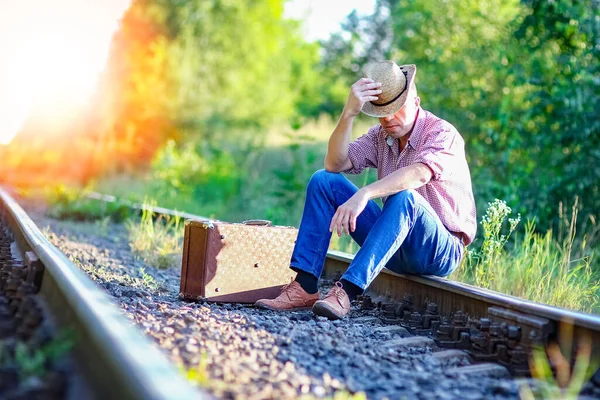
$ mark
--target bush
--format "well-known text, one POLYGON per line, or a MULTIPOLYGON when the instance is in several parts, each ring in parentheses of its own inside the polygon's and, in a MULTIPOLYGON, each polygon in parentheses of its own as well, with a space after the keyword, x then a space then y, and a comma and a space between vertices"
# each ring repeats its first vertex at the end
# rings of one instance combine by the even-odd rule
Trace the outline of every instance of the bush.
POLYGON ((46 200, 49 205, 47 213, 50 217, 65 220, 88 221, 104 220, 108 217, 115 222, 121 222, 128 218, 132 213, 131 207, 125 203, 118 200, 110 202, 89 198, 85 192, 79 189, 68 188, 64 186, 59 186, 46 193, 46 200))

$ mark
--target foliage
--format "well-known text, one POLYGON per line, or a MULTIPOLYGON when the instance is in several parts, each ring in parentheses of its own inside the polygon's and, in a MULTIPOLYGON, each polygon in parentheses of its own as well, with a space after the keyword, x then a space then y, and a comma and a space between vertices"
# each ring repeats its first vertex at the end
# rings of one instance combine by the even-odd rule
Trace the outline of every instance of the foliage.
POLYGON ((304 79, 304 73, 310 73, 311 63, 317 60, 317 47, 305 44, 298 34, 297 22, 282 20, 283 2, 279 0, 264 2, 242 1, 215 1, 194 0, 178 2, 168 7, 168 27, 174 40, 174 53, 178 66, 174 69, 180 91, 180 123, 209 128, 202 136, 209 139, 225 128, 229 130, 238 126, 246 127, 253 126, 264 127, 274 122, 285 120, 293 114, 298 92, 313 82, 304 79))
POLYGON ((582 200, 583 215, 596 214, 600 206, 599 186, 600 170, 588 166, 597 164, 600 159, 600 122, 597 115, 600 105, 600 64, 598 60, 600 56, 600 3, 593 0, 576 1, 570 0, 553 1, 527 0, 522 2, 527 8, 526 16, 514 35, 511 59, 515 85, 514 89, 515 97, 508 106, 503 132, 512 137, 507 150, 512 162, 510 179, 516 179, 519 184, 519 203, 539 216, 542 221, 551 221, 557 203, 571 201, 577 194, 582 200))
POLYGON ((160 284, 157 282, 153 276, 145 272, 145 268, 141 268, 140 267, 139 272, 141 276, 141 282, 144 287, 148 288, 151 292, 155 292, 160 288, 160 284))
POLYGON ((508 218, 508 230, 507 234, 502 234, 501 230, 506 219, 512 212, 511 208, 503 201, 496 199, 493 203, 489 204, 486 214, 482 219, 484 241, 478 254, 472 253, 469 255, 474 259, 476 259, 474 271, 474 284, 477 286, 487 288, 495 278, 490 275, 490 267, 498 264, 503 256, 502 252, 504 247, 520 220, 520 214, 516 219, 508 218))
MULTIPOLYGON (((285 125, 272 128, 268 135, 268 141, 259 146, 244 140, 238 141, 237 146, 230 146, 214 152, 201 153, 204 147, 188 145, 180 146, 170 141, 158 154, 152 164, 152 170, 148 176, 135 179, 116 179, 99 182, 96 190, 117 195, 134 195, 139 202, 148 196, 164 207, 182 209, 194 214, 234 222, 252 218, 265 218, 282 225, 299 225, 304 201, 304 188, 313 173, 322 168, 326 147, 323 141, 333 129, 334 121, 325 115, 317 120, 305 123, 297 129, 285 125)), ((377 174, 369 173, 364 175, 348 177, 358 186, 374 181, 377 174)), ((369 125, 363 121, 358 121, 355 128, 355 136, 366 132, 369 125)))
POLYGON ((114 37, 105 72, 102 76, 95 100, 97 106, 88 121, 90 127, 86 135, 94 137, 97 145, 92 159, 98 174, 107 171, 131 171, 140 165, 147 165, 157 150, 167 138, 176 136, 173 121, 175 106, 176 90, 170 64, 170 39, 165 28, 165 9, 159 2, 151 0, 139 0, 133 2, 121 20, 121 25, 114 37))
POLYGON ((537 216, 540 229, 546 229, 556 224, 556 206, 587 194, 581 209, 584 215, 595 214, 599 208, 598 197, 599 171, 589 171, 587 166, 597 164, 599 159, 600 123, 597 117, 600 106, 599 54, 600 28, 600 3, 592 0, 578 1, 513 0, 499 4, 490 0, 451 2, 442 0, 422 1, 379 0, 374 15, 361 18, 349 15, 344 33, 324 44, 324 60, 350 84, 356 75, 340 72, 340 63, 356 73, 362 64, 372 59, 391 58, 403 63, 414 63, 418 65, 417 84, 423 106, 455 125, 465 138, 474 184, 475 197, 481 210, 490 199, 503 198, 517 206, 519 211, 529 217, 537 216))
POLYGON ((500 4, 491 0, 470 0, 458 2, 430 1, 391 2, 391 21, 394 32, 392 56, 400 60, 416 64, 418 68, 417 83, 425 107, 443 116, 456 125, 459 131, 467 133, 469 138, 484 139, 489 133, 480 126, 481 122, 497 119, 497 109, 483 107, 483 104, 499 104, 506 84, 506 68, 489 68, 506 64, 506 39, 510 34, 512 22, 521 10, 517 0, 504 1, 500 4))
POLYGON ((7 366, 12 366, 16 368, 20 380, 24 381, 29 378, 34 377, 43 378, 52 366, 53 364, 57 362, 72 349, 75 343, 75 336, 72 330, 68 329, 59 331, 54 338, 44 345, 34 348, 29 343, 18 341, 14 344, 8 345, 4 342, 0 342, 0 365, 4 367, 7 366))
POLYGON ((557 399, 574 400, 579 398, 584 386, 598 368, 598 360, 592 359, 591 339, 587 337, 579 337, 576 350, 575 361, 571 369, 571 364, 573 348, 573 325, 569 323, 560 323, 560 344, 552 343, 545 349, 534 347, 530 361, 530 369, 533 377, 538 381, 534 387, 525 384, 521 385, 520 391, 521 399, 525 400, 544 399, 557 399))
POLYGON ((49 204, 48 215, 54 218, 67 220, 88 221, 104 221, 110 219, 116 222, 121 222, 130 216, 131 210, 127 204, 117 200, 111 202, 107 202, 94 199, 88 197, 85 191, 63 185, 59 185, 46 191, 45 196, 46 200, 49 204))
MULTIPOLYGON (((174 266, 181 257, 183 238, 183 231, 180 217, 160 216, 156 218, 150 208, 155 207, 155 203, 151 203, 145 202, 143 208, 141 219, 138 223, 132 220, 126 221, 126 226, 129 233, 129 244, 133 253, 149 265, 161 269, 168 268, 174 266)), ((144 284, 154 286, 147 274, 142 270, 142 279, 144 284)))
POLYGON ((498 200, 491 204, 482 220, 484 239, 479 250, 469 250, 461 266, 452 276, 455 279, 481 287, 542 303, 569 308, 586 312, 600 312, 599 290, 600 284, 598 273, 593 271, 591 267, 595 249, 587 247, 586 239, 577 238, 575 230, 576 222, 576 207, 572 215, 567 232, 554 237, 552 231, 542 234, 536 233, 534 222, 528 222, 523 238, 516 237, 510 252, 504 249, 510 235, 514 232, 520 218, 508 220, 508 233, 502 234, 502 228, 511 212, 504 202, 498 200), (578 258, 573 258, 577 241, 581 245, 577 251, 582 255, 578 258))
POLYGON ((284 214, 288 212, 287 210, 300 208, 304 205, 299 202, 299 196, 296 194, 304 192, 307 181, 305 177, 312 174, 315 171, 310 167, 313 167, 318 156, 314 151, 301 151, 302 147, 299 140, 294 140, 287 148, 287 154, 284 153, 284 157, 287 155, 288 168, 279 168, 274 170, 275 180, 272 194, 278 202, 275 208, 269 213, 268 218, 279 220, 284 217, 276 213, 280 212, 284 214))
POLYGON ((218 215, 228 206, 228 200, 236 196, 244 179, 245 170, 238 167, 240 161, 236 159, 237 154, 233 154, 229 150, 216 148, 212 151, 202 152, 202 147, 199 152, 197 147, 190 144, 179 148, 174 141, 170 141, 157 155, 152 165, 153 192, 161 197, 189 196, 198 204, 209 204, 214 208, 210 211, 218 215))
POLYGON ((42 127, 32 128, 32 134, 40 139, 39 157, 32 160, 20 150, 25 143, 13 147, 4 159, 11 159, 11 167, 26 169, 32 174, 44 169, 64 179, 75 174, 80 179, 86 181, 107 173, 130 173, 146 170, 159 148, 171 139, 179 141, 193 140, 203 156, 216 150, 226 141, 230 143, 252 134, 262 141, 266 128, 289 121, 302 121, 305 114, 315 115, 323 81, 315 66, 319 61, 319 44, 306 42, 301 36, 298 21, 283 19, 283 0, 256 1, 246 0, 211 1, 207 0, 134 0, 120 22, 120 27, 114 36, 106 68, 99 80, 98 88, 88 109, 60 134, 65 138, 58 147, 57 141, 45 140, 41 133, 42 127), (65 159, 73 159, 73 165, 65 163, 65 159))

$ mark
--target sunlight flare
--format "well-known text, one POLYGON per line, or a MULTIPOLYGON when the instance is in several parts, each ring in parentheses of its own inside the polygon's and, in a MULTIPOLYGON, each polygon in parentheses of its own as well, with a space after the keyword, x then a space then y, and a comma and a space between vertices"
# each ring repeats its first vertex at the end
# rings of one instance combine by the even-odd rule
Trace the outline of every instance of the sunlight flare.
POLYGON ((67 117, 81 107, 93 92, 99 75, 106 63, 112 36, 118 26, 118 22, 131 0, 110 0, 99 2, 88 0, 60 0, 52 2, 41 0, 9 0, 0 6, 0 51, 6 61, 0 64, 0 122, 0 144, 9 143, 22 126, 27 118, 36 118, 34 114, 40 111, 58 120, 67 117))

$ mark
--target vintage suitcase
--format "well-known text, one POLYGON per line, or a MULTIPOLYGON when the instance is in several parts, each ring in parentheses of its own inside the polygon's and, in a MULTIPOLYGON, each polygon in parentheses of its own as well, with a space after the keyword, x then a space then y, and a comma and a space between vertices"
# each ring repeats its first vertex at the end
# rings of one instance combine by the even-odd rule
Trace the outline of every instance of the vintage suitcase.
POLYGON ((180 289, 180 298, 206 301, 252 303, 261 298, 274 298, 279 294, 282 286, 289 283, 297 274, 289 268, 290 260, 298 230, 291 227, 271 226, 269 221, 253 220, 242 223, 227 223, 218 221, 188 220, 185 225, 184 243, 180 289))

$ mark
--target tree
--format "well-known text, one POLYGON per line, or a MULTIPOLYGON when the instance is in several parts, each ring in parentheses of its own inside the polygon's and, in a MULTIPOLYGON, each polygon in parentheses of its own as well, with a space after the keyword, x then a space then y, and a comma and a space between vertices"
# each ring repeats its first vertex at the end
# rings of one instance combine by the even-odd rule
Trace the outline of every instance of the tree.
POLYGON ((96 112, 89 121, 88 132, 82 133, 95 136, 98 143, 94 163, 103 165, 110 170, 134 170, 138 165, 148 165, 157 150, 168 139, 176 136, 173 118, 176 94, 173 77, 170 70, 169 49, 170 41, 164 26, 165 22, 166 10, 162 5, 152 0, 136 0, 129 8, 122 19, 120 28, 114 36, 106 68, 101 79, 95 98, 96 112))
POLYGON ((273 0, 262 2, 243 0, 234 1, 180 0, 169 8, 168 28, 173 39, 172 58, 172 69, 177 82, 178 93, 177 120, 180 127, 189 134, 212 140, 220 140, 219 132, 231 134, 237 130, 263 129, 276 123, 288 120, 296 113, 295 108, 297 104, 306 104, 306 96, 309 91, 312 67, 318 57, 318 47, 307 45, 300 36, 297 22, 282 19, 283 0, 273 0))
POLYGON ((560 202, 572 204, 575 197, 580 196, 585 214, 596 214, 600 208, 599 192, 600 170, 594 167, 600 162, 600 79, 600 24, 598 20, 600 13, 600 2, 592 0, 577 1, 559 0, 551 2, 538 0, 524 0, 528 12, 515 34, 514 46, 522 49, 515 57, 513 72, 520 101, 511 108, 504 130, 518 132, 519 141, 513 141, 510 152, 515 161, 514 175, 520 180, 521 202, 529 209, 534 211, 543 220, 549 220, 556 215, 556 210, 560 202))

